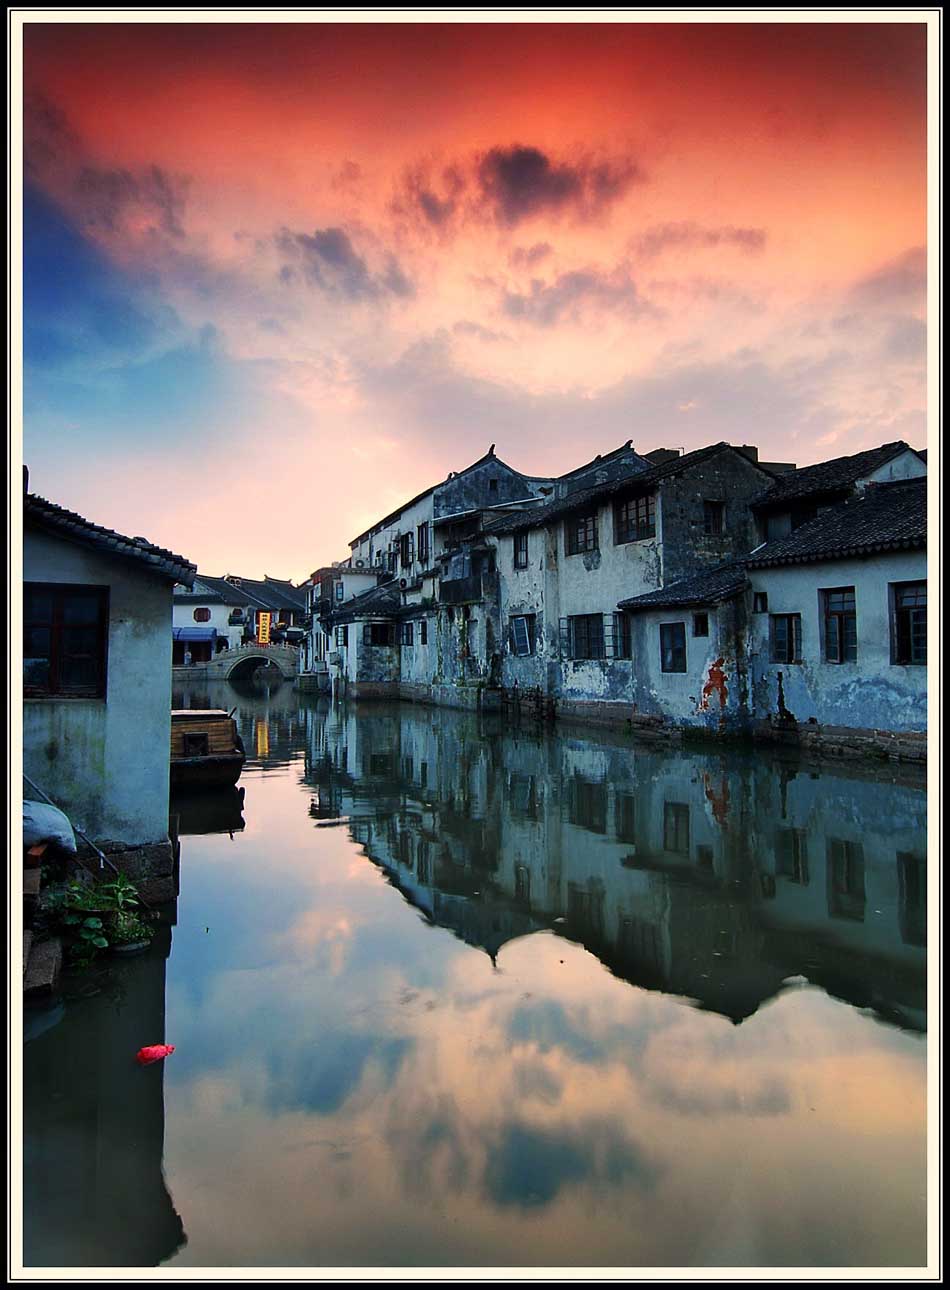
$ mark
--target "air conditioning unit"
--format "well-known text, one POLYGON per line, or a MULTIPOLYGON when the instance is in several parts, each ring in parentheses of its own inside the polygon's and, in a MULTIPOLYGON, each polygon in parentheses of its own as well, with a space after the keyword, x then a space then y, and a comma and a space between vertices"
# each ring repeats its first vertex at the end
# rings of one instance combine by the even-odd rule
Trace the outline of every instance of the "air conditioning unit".
POLYGON ((355 567, 360 568, 364 568, 364 562, 362 559, 358 559, 353 563, 355 563, 355 567))
POLYGON ((400 578, 399 585, 401 589, 405 589, 408 585, 408 580, 405 578, 400 578))

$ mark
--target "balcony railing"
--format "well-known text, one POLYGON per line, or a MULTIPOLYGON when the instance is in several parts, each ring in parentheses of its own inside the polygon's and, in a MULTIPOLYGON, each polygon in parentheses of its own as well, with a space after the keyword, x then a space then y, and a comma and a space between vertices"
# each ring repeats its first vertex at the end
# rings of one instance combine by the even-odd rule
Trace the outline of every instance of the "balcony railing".
POLYGON ((439 598, 441 602, 448 604, 458 604, 480 600, 483 594, 482 581, 481 575, 473 575, 468 577, 441 581, 439 587, 439 598))

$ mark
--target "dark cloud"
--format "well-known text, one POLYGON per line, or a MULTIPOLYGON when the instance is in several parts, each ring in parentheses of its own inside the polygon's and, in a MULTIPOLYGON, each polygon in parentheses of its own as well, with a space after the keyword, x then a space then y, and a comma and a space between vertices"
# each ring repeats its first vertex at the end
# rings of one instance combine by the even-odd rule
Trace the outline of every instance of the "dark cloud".
MULTIPOLYGON (((486 152, 439 168, 427 161, 407 170, 391 209, 399 216, 411 219, 417 226, 442 233, 464 221, 487 222, 511 229, 532 218, 569 216, 578 221, 594 220, 644 176, 633 160, 596 160, 585 155, 572 160, 558 159, 534 146, 495 147, 486 152)), ((543 242, 523 252, 522 264, 533 264, 552 249, 543 242)))
POLYGON ((852 303, 872 307, 882 306, 891 307, 901 304, 912 304, 923 305, 926 299, 927 279, 927 256, 925 247, 920 246, 909 249, 899 257, 856 283, 850 294, 852 303))
POLYGON ((152 221, 152 229, 178 239, 184 236, 183 219, 187 182, 181 178, 171 176, 160 167, 154 165, 136 173, 123 169, 104 169, 83 165, 74 181, 85 224, 89 227, 97 227, 110 233, 118 232, 130 213, 143 214, 152 221))
POLYGON ((642 175, 634 162, 594 162, 588 159, 558 163, 538 148, 517 145, 506 148, 495 147, 481 157, 475 170, 475 179, 482 202, 490 210, 497 224, 511 228, 537 215, 558 215, 566 211, 581 219, 593 218, 625 193, 642 175))
POLYGON ((414 287, 394 257, 390 256, 385 270, 381 275, 373 275, 364 259, 355 249, 347 233, 340 227, 331 227, 309 234, 281 230, 276 239, 278 249, 290 259, 281 266, 280 279, 287 283, 293 282, 299 274, 307 283, 331 294, 339 294, 356 301, 375 299, 388 295, 404 298, 413 295, 414 287))
POLYGON ((37 179, 57 163, 65 160, 75 153, 79 142, 70 127, 65 114, 57 105, 41 93, 31 92, 26 95, 24 101, 23 131, 24 169, 27 179, 37 179))
POLYGON ((402 195, 395 203, 396 213, 418 212, 424 223, 436 230, 443 230, 448 226, 459 211, 461 201, 466 188, 466 180, 460 167, 456 165, 447 165, 438 170, 430 163, 422 163, 406 171, 402 195))
POLYGON ((592 306, 608 310, 639 314, 656 312, 639 294, 633 281, 623 269, 606 275, 591 269, 568 272, 560 275, 549 285, 537 279, 532 280, 529 292, 504 291, 501 307, 509 317, 543 327, 550 327, 560 322, 577 318, 584 309, 592 306))
POLYGON ((509 255, 509 263, 516 268, 532 268, 553 252, 553 248, 549 242, 540 242, 528 247, 515 247, 509 255))
POLYGON ((483 1184, 491 1200, 498 1206, 539 1209, 549 1205, 565 1187, 585 1183, 599 1190, 631 1183, 646 1188, 654 1186, 657 1174, 655 1167, 647 1161, 640 1149, 614 1128, 589 1125, 575 1132, 553 1132, 515 1123, 503 1127, 499 1140, 491 1145, 483 1184))
POLYGON ((750 253, 761 251, 765 247, 767 239, 766 231, 762 228, 726 226, 716 227, 705 227, 691 221, 680 221, 653 226, 635 240, 636 251, 643 257, 657 256, 670 249, 714 248, 721 246, 732 246, 750 253))

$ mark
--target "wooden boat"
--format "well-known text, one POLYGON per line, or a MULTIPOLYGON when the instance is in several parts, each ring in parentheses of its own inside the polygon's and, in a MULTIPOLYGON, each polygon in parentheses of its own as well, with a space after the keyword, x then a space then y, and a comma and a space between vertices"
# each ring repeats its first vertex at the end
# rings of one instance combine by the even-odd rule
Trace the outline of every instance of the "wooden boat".
POLYGON ((245 750, 235 722, 226 710, 183 709, 171 711, 171 755, 170 786, 174 790, 234 785, 240 776, 245 760, 245 750))

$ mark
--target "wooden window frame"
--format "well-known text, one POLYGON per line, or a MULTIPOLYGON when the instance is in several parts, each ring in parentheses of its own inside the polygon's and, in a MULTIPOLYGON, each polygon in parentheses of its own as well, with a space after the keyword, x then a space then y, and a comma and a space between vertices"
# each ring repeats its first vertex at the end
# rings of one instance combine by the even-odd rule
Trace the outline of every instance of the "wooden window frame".
POLYGON ((110 591, 108 586, 86 584, 27 582, 24 586, 24 657, 49 657, 48 677, 45 684, 23 683, 24 698, 105 700, 107 695, 110 591), (70 596, 87 596, 96 601, 97 609, 95 623, 74 625, 94 628, 97 633, 96 647, 90 655, 68 653, 64 644, 64 633, 72 626, 63 622, 63 600, 70 596), (91 657, 97 665, 97 676, 94 684, 86 686, 64 683, 62 677, 64 663, 70 657, 91 657), (26 633, 30 630, 49 631, 49 654, 45 656, 26 653, 26 633), (48 620, 28 610, 26 596, 27 591, 43 592, 51 597, 51 612, 48 620))
POLYGON ((593 511, 576 517, 570 517, 564 521, 565 541, 565 554, 569 556, 591 552, 599 549, 598 542, 598 519, 597 512, 593 511))
POLYGON ((927 667, 927 579, 919 579, 890 584, 891 654, 891 665, 927 667), (901 603, 913 595, 915 603, 901 603), (918 645, 920 632, 923 638, 922 649, 918 645))
POLYGON ((528 551, 528 531, 521 533, 516 533, 513 538, 513 567, 517 569, 527 569, 529 560, 528 551))
POLYGON ((598 661, 607 658, 603 614, 588 614, 571 616, 567 619, 570 659, 582 661, 598 661), (596 652, 598 634, 599 632, 599 652, 596 652), (596 622, 597 628, 592 632, 591 628, 596 622), (581 648, 586 652, 580 653, 581 648))
POLYGON ((856 662, 858 658, 856 594, 854 585, 819 589, 823 633, 823 661, 830 664, 839 665, 856 662), (849 648, 848 631, 849 623, 853 630, 853 648, 849 648), (837 607, 837 598, 843 599, 842 607, 837 607))
POLYGON ((685 675, 688 670, 688 658, 686 640, 686 624, 682 621, 660 624, 660 651, 661 673, 685 675), (681 651, 683 667, 673 666, 667 667, 667 636, 677 628, 682 636, 681 646, 675 645, 671 647, 670 654, 672 661, 681 651))
POLYGON ((614 534, 615 546, 632 542, 648 540, 656 537, 656 493, 650 493, 617 501, 614 505, 614 534))
POLYGON ((802 664, 802 618, 800 613, 784 613, 769 615, 769 662, 787 665, 802 664), (780 646, 780 624, 784 625, 785 637, 780 646))

